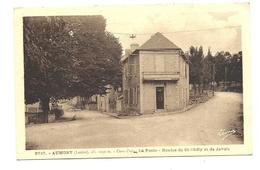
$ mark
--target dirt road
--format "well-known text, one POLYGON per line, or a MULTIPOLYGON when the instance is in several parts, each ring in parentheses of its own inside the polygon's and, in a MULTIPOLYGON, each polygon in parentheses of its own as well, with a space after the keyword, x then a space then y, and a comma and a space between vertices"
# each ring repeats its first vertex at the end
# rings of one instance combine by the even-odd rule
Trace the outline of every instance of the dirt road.
MULTIPOLYGON (((119 119, 97 112, 85 111, 75 112, 72 114, 77 114, 77 120, 59 123, 53 123, 30 126, 26 127, 26 141, 36 149, 55 149, 88 148, 119 147, 125 147, 164 146, 204 145, 231 144, 238 144, 243 143, 242 138, 237 137, 236 132, 233 126, 239 121, 237 113, 241 112, 242 95, 237 93, 219 92, 210 100, 195 107, 188 111, 180 113, 170 113, 166 115, 156 115, 144 117, 138 117, 123 119, 119 119)), ((71 113, 66 113, 66 115, 71 115, 71 113)))

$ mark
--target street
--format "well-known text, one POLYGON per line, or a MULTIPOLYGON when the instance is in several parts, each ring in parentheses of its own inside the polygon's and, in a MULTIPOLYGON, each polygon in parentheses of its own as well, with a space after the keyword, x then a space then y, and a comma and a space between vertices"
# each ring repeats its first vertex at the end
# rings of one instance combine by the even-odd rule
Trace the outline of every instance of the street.
POLYGON ((29 145, 33 145, 32 149, 62 149, 85 148, 98 148, 121 147, 135 147, 158 146, 210 145, 227 144, 239 144, 243 143, 243 139, 236 134, 237 129, 235 125, 242 125, 239 121, 239 115, 242 111, 241 105, 242 103, 242 94, 238 93, 224 92, 217 92, 213 98, 206 102, 200 104, 185 112, 177 113, 170 113, 159 115, 154 114, 152 115, 119 119, 94 111, 81 111, 64 113, 66 117, 76 114, 76 120, 63 122, 44 124, 30 125, 26 127, 26 141, 29 145))

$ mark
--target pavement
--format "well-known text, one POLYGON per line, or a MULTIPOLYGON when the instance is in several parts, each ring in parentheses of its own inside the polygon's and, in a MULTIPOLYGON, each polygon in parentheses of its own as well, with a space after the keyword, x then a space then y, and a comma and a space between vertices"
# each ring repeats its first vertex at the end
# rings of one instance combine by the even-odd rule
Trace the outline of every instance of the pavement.
POLYGON ((176 146, 199 145, 238 144, 243 144, 243 138, 236 133, 237 129, 242 128, 237 126, 242 126, 241 119, 242 105, 242 94, 227 92, 217 92, 215 96, 208 101, 197 106, 187 111, 183 112, 168 113, 159 115, 153 114, 150 116, 139 117, 137 116, 129 118, 119 119, 109 115, 95 111, 83 111, 65 112, 64 117, 66 121, 46 124, 39 124, 26 127, 26 143, 34 148, 30 149, 61 149, 84 148, 136 147, 163 146, 176 146), (77 120, 70 121, 73 116, 77 120))

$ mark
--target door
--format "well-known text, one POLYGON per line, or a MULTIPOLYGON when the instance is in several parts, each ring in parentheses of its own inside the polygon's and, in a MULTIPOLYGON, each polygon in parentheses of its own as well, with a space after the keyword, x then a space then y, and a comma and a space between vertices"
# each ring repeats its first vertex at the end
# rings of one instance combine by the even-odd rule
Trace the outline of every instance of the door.
POLYGON ((164 109, 164 87, 156 87, 156 107, 157 111, 159 109, 164 109))

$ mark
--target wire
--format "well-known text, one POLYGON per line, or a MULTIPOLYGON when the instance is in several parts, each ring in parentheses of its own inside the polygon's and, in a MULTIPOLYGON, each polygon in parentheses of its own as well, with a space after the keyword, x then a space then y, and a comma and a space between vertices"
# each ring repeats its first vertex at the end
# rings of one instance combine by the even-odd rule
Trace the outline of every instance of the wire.
MULTIPOLYGON (((205 29, 193 30, 180 31, 168 32, 160 32, 163 34, 172 34, 176 33, 189 32, 195 32, 210 31, 214 30, 227 29, 239 28, 242 26, 225 26, 227 27, 212 28, 205 29)), ((150 35, 155 33, 133 33, 135 34, 131 33, 116 32, 112 32, 110 33, 121 35, 128 35, 128 36, 133 34, 134 35, 150 35)))

